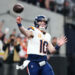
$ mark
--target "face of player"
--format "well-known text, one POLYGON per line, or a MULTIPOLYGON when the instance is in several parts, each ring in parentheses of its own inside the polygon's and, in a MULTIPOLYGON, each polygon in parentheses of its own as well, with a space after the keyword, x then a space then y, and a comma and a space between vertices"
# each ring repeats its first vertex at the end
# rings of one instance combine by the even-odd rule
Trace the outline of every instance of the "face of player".
POLYGON ((46 29, 46 25, 45 21, 40 21, 39 23, 38 21, 39 29, 44 32, 46 31, 45 27, 46 29))

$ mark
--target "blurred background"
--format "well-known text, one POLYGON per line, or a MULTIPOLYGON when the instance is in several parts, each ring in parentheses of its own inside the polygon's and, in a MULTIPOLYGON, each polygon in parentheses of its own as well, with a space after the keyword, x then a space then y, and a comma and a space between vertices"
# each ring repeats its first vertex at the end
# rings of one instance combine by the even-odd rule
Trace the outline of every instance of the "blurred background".
POLYGON ((65 45, 60 48, 59 49, 56 53, 52 55, 48 52, 48 61, 52 66, 54 70, 55 74, 56 75, 75 75, 75 0, 0 0, 0 75, 28 75, 27 72, 26 68, 23 70, 16 70, 16 64, 22 65, 23 61, 27 59, 28 55, 27 54, 27 40, 28 40, 25 36, 21 34, 17 26, 16 22, 16 18, 17 16, 21 16, 23 18, 22 23, 25 28, 28 28, 30 26, 34 26, 34 20, 37 15, 46 15, 49 20, 48 27, 47 31, 51 34, 52 38, 52 43, 55 47, 56 46, 56 42, 58 37, 60 37, 64 35, 66 36, 68 41, 67 42, 65 45), (24 8, 24 10, 21 14, 17 14, 13 12, 13 7, 15 3, 19 3, 23 4, 24 8))

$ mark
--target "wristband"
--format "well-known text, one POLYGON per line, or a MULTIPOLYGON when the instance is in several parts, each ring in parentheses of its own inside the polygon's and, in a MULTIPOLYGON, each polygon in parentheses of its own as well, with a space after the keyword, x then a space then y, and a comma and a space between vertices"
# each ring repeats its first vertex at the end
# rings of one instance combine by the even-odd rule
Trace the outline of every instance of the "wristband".
POLYGON ((16 25, 18 25, 18 27, 20 27, 23 25, 21 23, 16 25))
POLYGON ((56 45, 55 47, 56 51, 58 51, 60 47, 61 46, 56 45))

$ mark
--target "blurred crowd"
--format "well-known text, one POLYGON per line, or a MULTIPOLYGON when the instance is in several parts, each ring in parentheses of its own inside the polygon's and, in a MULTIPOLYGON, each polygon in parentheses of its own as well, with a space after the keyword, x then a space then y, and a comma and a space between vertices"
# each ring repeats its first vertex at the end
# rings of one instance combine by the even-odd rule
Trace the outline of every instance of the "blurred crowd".
POLYGON ((73 0, 19 0, 33 5, 34 5, 48 10, 54 12, 61 14, 65 16, 73 16, 75 12, 75 1, 73 0))
POLYGON ((16 31, 16 29, 13 29, 12 33, 10 34, 8 38, 6 37, 8 34, 10 30, 8 29, 10 28, 5 28, 4 32, 2 31, 4 23, 5 22, 0 22, 0 71, 1 69, 4 65, 4 74, 1 75, 8 75, 12 74, 13 75, 17 75, 16 64, 17 64, 21 65, 26 58, 27 60, 27 38, 22 35, 23 34, 18 34, 17 36, 16 31))
POLYGON ((13 53, 13 47, 12 46, 14 46, 15 48, 18 48, 18 50, 21 50, 20 52, 18 51, 17 52, 19 52, 20 57, 24 57, 27 58, 26 56, 28 55, 24 56, 26 53, 27 52, 27 38, 24 35, 21 34, 18 34, 16 33, 16 29, 13 29, 12 33, 9 36, 8 38, 6 37, 9 34, 9 28, 5 28, 4 32, 2 31, 2 27, 3 27, 3 22, 0 22, 0 44, 2 44, 0 45, 0 52, 4 52, 7 48, 9 46, 9 51, 10 51, 10 53, 13 53), (15 47, 16 46, 18 45, 18 47, 15 47), (25 52, 22 52, 22 51, 25 51, 25 52), (21 55, 21 52, 22 52, 22 55, 21 55), (9 45, 10 44, 10 45, 9 45), (25 54, 24 54, 25 53, 25 54), (22 55, 23 55, 23 56, 22 55))

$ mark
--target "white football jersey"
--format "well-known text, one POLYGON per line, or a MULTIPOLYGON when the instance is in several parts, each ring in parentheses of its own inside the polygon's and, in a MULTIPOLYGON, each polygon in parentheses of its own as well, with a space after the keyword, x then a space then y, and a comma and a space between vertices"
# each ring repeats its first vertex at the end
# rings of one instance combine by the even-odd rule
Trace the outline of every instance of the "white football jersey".
POLYGON ((49 33, 44 34, 38 29, 34 27, 31 27, 30 29, 33 33, 34 37, 28 40, 27 54, 31 54, 42 55, 47 55, 47 50, 48 42, 52 41, 51 40, 51 37, 49 33))

